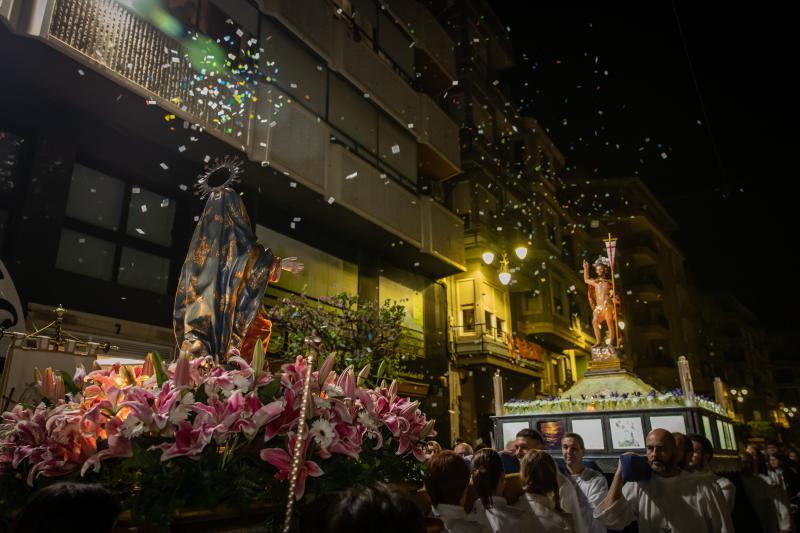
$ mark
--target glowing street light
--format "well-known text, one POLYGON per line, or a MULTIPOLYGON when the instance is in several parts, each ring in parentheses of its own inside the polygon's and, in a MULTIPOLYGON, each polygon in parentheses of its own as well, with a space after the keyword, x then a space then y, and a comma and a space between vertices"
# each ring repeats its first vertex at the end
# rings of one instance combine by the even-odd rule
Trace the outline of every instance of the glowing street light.
POLYGON ((521 245, 521 246, 516 247, 515 252, 517 256, 520 260, 524 260, 527 255, 528 251, 527 247, 521 245))
POLYGON ((503 254, 503 258, 500 262, 501 270, 500 268, 499 278, 500 282, 504 285, 508 285, 511 279, 511 275, 508 266, 509 262, 506 254, 503 254))
POLYGON ((482 254, 482 258, 485 264, 489 265, 492 264, 495 258, 495 254, 491 251, 487 251, 482 254))

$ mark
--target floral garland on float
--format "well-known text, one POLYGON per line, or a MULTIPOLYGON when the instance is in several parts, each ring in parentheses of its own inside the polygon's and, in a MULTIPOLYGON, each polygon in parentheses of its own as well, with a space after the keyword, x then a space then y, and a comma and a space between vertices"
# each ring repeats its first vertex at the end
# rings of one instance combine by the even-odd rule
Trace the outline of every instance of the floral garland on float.
POLYGON ((539 413, 543 412, 550 413, 583 412, 640 409, 655 409, 687 406, 687 402, 694 402, 697 406, 718 414, 727 416, 727 412, 718 404, 708 398, 695 395, 692 400, 687 399, 680 388, 660 393, 652 390, 646 395, 638 392, 621 394, 612 392, 607 395, 598 395, 574 397, 570 396, 564 397, 559 396, 533 400, 513 399, 504 404, 506 415, 518 415, 539 413))
POLYGON ((240 357, 232 357, 222 366, 209 357, 191 358, 182 354, 175 363, 166 366, 157 354, 149 354, 141 367, 119 366, 88 372, 79 367, 73 376, 47 369, 35 377, 41 401, 38 405, 18 405, 3 414, 0 429, 0 511, 7 516, 18 508, 36 487, 59 480, 98 482, 112 490, 137 522, 169 525, 177 509, 188 507, 247 506, 285 502, 298 429, 302 423, 307 436, 302 446, 302 466, 297 477, 295 499, 299 500, 362 482, 381 480, 402 483, 421 483, 426 438, 435 437, 434 424, 418 409, 418 402, 397 396, 397 382, 368 385, 369 365, 356 374, 352 366, 337 374, 333 369, 334 353, 309 375, 312 401, 305 419, 300 420, 300 403, 307 373, 306 357, 300 356, 274 374, 265 369, 263 347, 258 341, 251 364, 240 357))

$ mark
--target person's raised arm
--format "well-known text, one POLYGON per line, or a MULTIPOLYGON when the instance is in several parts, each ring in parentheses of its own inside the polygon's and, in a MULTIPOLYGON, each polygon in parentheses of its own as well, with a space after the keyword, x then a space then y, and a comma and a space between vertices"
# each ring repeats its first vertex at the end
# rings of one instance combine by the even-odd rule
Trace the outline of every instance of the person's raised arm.
POLYGON ((589 265, 588 261, 584 260, 583 261, 583 270, 584 282, 588 284, 589 285, 594 285, 595 283, 589 276, 589 265))
POLYGON ((605 509, 609 507, 622 497, 622 489, 623 485, 622 476, 622 464, 620 460, 611 485, 605 498, 601 501, 597 507, 597 509, 605 509))

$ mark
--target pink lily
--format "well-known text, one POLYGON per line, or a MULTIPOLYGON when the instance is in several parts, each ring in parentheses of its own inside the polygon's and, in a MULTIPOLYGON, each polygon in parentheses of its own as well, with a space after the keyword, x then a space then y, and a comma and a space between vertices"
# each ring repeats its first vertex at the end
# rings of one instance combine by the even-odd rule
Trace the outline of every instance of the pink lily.
POLYGON ((220 401, 217 397, 210 397, 207 404, 197 403, 191 408, 197 415, 194 422, 196 427, 199 426, 212 434, 218 445, 226 440, 231 427, 237 421, 245 406, 245 401, 244 397, 240 391, 236 391, 230 398, 224 401, 220 401))
POLYGON ((163 452, 160 460, 163 462, 176 457, 186 456, 194 458, 201 454, 206 445, 211 441, 212 433, 207 431, 201 427, 194 427, 189 421, 184 421, 180 423, 179 428, 175 434, 175 441, 171 443, 164 443, 160 445, 151 447, 150 449, 159 449, 163 452))
POLYGON ((99 472, 102 460, 115 457, 131 457, 133 453, 132 443, 129 439, 122 435, 120 429, 124 422, 120 417, 115 417, 107 424, 106 429, 108 433, 107 448, 100 451, 88 458, 83 464, 81 468, 81 476, 84 476, 87 471, 92 468, 94 472, 99 472))
POLYGON ((284 411, 284 400, 278 400, 262 405, 256 394, 250 394, 246 399, 246 403, 243 416, 234 423, 231 429, 236 432, 243 432, 248 439, 253 439, 260 429, 270 422, 278 418, 284 411))
MULTIPOLYGON (((280 480, 289 478, 292 465, 292 453, 294 452, 296 441, 296 436, 293 432, 288 435, 288 448, 291 452, 278 448, 265 448, 260 453, 260 458, 278 469, 275 478, 280 480)), ((296 500, 300 500, 304 496, 306 478, 309 476, 316 477, 320 477, 324 473, 317 463, 309 460, 305 460, 310 442, 309 437, 304 440, 301 452, 301 464, 297 480, 295 496, 296 500)))

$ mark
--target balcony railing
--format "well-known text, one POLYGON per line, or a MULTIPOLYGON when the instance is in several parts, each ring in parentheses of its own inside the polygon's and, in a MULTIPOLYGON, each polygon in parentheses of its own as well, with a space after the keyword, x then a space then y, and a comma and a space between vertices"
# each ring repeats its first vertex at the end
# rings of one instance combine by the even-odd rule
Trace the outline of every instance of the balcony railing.
MULTIPOLYGON (((351 71, 354 77, 363 79, 377 102, 382 94, 384 107, 403 120, 391 126, 408 135, 396 141, 387 134, 379 139, 383 144, 373 163, 350 156, 354 154, 331 142, 333 129, 326 116, 320 116, 299 97, 286 94, 275 81, 260 80, 258 72, 249 79, 238 65, 257 60, 253 57, 228 56, 231 64, 215 72, 198 70, 198 59, 185 51, 184 45, 193 46, 194 37, 175 38, 147 20, 116 0, 47 0, 39 3, 46 8, 32 12, 15 3, 0 14, 15 32, 42 37, 52 47, 100 73, 178 118, 200 127, 257 161, 266 161, 304 185, 356 211, 459 270, 464 270, 463 227, 459 219, 440 205, 420 197, 416 188, 409 188, 402 171, 390 166, 389 157, 397 152, 407 136, 410 147, 417 148, 412 132, 435 148, 441 159, 457 170, 459 153, 456 127, 433 103, 403 84, 369 48, 345 36, 340 24, 311 13, 318 43, 330 45, 332 67, 351 71), (425 120, 417 119, 422 102, 427 110, 425 120), (412 131, 402 128, 405 123, 416 123, 412 131), (358 168, 358 180, 346 180, 358 168), (347 51, 358 50, 354 57, 347 51)), ((243 34, 232 51, 248 47, 251 53, 259 50, 259 35, 243 34)), ((304 20, 290 2, 275 0, 266 3, 292 12, 297 20, 304 20)), ((416 151, 403 145, 402 157, 413 160, 407 166, 417 169, 416 151)), ((238 24, 230 24, 231 35, 235 34, 238 24)))
POLYGON ((54 5, 47 34, 49 40, 60 43, 59 48, 71 55, 79 54, 106 69, 112 76, 136 92, 200 125, 239 149, 249 145, 252 122, 250 115, 252 104, 253 86, 223 68, 208 79, 192 67, 180 41, 166 34, 115 0, 56 0, 54 5))

